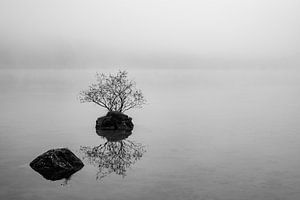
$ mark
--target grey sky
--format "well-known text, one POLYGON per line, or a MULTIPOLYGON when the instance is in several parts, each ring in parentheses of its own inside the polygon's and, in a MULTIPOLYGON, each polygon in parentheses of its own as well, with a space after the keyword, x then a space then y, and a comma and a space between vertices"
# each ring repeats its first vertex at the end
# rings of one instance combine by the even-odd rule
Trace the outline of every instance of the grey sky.
POLYGON ((300 0, 294 0, 169 0, 131 0, 125 1, 105 0, 0 0, 0 66, 4 68, 9 67, 86 67, 122 65, 136 67, 188 67, 260 65, 280 65, 295 66, 299 65, 300 41, 300 0))

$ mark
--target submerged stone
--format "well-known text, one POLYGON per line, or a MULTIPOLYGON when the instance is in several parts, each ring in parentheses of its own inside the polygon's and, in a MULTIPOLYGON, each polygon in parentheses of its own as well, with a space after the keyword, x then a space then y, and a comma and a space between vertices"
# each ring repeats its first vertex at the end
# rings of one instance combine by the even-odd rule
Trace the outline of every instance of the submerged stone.
POLYGON ((53 149, 46 152, 42 154, 33 160, 30 164, 31 168, 33 169, 42 175, 45 179, 50 180, 59 180, 64 178, 68 179, 71 175, 80 170, 84 165, 80 159, 73 153, 68 149, 66 148, 59 148, 57 149, 53 149))
POLYGON ((114 111, 110 111, 112 112, 108 112, 106 116, 101 117, 97 119, 96 124, 96 129, 105 130, 119 130, 132 131, 134 126, 132 122, 132 118, 131 118, 124 114, 120 112, 114 111))

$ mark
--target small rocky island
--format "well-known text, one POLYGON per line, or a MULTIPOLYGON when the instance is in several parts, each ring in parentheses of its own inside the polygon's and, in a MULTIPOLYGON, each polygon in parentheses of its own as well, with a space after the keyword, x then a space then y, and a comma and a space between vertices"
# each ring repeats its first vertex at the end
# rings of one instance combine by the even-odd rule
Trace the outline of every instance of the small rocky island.
POLYGON ((134 126, 132 122, 132 118, 120 112, 116 111, 111 111, 107 113, 106 116, 100 117, 97 119, 96 124, 96 130, 100 129, 101 130, 111 130, 128 131, 132 131, 134 126))

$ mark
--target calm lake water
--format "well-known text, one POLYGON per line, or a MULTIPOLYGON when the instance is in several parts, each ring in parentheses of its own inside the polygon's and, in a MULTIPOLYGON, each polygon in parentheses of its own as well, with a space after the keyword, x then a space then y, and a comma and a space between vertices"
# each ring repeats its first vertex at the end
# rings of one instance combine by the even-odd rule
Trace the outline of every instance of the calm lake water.
POLYGON ((100 179, 96 179, 99 169, 84 159, 85 166, 68 180, 49 181, 30 168, 29 164, 35 157, 52 148, 67 147, 82 159, 81 146, 93 147, 105 143, 105 140, 97 135, 94 130, 96 118, 105 115, 106 111, 96 105, 87 103, 81 104, 77 98, 79 91, 85 88, 94 81, 95 71, 107 72, 100 70, 0 70, 0 199, 37 199, 41 200, 70 199, 81 199, 168 200, 196 199, 205 200, 275 200, 279 199, 290 200, 300 200, 300 72, 296 70, 156 70, 130 70, 129 74, 143 91, 148 101, 147 105, 142 109, 131 110, 126 113, 133 118, 135 126, 133 133, 127 140, 144 146, 145 151, 140 159, 126 169, 126 177, 112 173, 100 179))

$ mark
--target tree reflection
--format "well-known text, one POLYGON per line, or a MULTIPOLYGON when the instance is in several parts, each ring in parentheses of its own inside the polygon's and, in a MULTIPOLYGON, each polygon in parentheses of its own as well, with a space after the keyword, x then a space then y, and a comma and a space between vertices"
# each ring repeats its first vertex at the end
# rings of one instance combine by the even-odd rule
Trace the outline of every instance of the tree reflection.
POLYGON ((125 177, 127 169, 142 157, 145 152, 144 146, 139 143, 134 142, 126 139, 132 132, 112 131, 97 131, 97 134, 103 136, 107 140, 105 143, 95 147, 81 147, 81 151, 82 151, 84 155, 84 159, 85 159, 91 164, 97 167, 99 170, 96 177, 99 180, 114 172, 118 175, 125 177))

